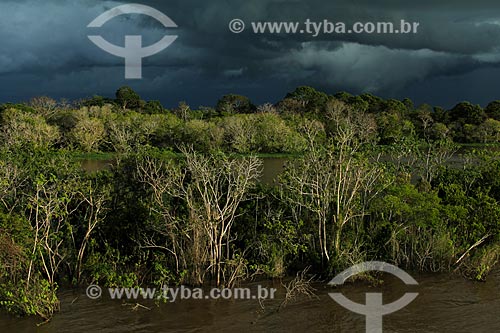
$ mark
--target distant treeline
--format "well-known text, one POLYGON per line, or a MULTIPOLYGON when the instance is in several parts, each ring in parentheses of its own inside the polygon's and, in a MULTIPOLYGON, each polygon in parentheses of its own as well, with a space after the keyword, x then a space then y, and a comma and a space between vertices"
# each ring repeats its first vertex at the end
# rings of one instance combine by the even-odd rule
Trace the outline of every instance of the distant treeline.
POLYGON ((495 143, 500 141, 500 101, 491 102, 486 108, 463 101, 448 111, 425 104, 415 107, 411 100, 384 99, 368 94, 356 96, 345 93, 339 93, 332 96, 306 86, 298 88, 276 104, 254 105, 247 97, 234 94, 223 96, 214 107, 201 107, 194 109, 183 102, 171 110, 166 109, 157 101, 145 101, 129 87, 118 88, 115 100, 98 96, 74 102, 56 101, 48 97, 38 97, 25 104, 5 104, 0 107, 3 139, 11 144, 32 145, 36 147, 73 149, 83 151, 126 152, 143 145, 175 149, 181 144, 191 143, 196 150, 205 152, 217 150, 233 153, 303 153, 307 145, 307 128, 314 126, 325 128, 325 139, 332 136, 332 129, 327 126, 333 110, 341 103, 370 118, 373 126, 373 144, 389 145, 411 137, 424 141, 452 141, 456 143, 495 143))

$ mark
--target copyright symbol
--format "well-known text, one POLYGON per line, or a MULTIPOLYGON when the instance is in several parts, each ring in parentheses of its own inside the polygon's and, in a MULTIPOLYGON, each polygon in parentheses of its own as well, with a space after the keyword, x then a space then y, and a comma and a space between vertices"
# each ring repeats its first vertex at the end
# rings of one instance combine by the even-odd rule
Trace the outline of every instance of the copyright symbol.
POLYGON ((87 287, 86 292, 87 297, 94 300, 100 298, 102 293, 102 289, 98 286, 96 285, 91 285, 87 287))
POLYGON ((234 33, 240 33, 244 31, 245 27, 245 23, 240 19, 233 19, 229 24, 229 30, 234 33))

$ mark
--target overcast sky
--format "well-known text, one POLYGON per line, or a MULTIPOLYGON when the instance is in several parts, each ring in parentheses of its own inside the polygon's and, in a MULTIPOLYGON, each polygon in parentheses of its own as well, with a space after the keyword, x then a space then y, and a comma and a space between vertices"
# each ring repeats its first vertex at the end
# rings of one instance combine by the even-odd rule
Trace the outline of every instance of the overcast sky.
POLYGON ((342 90, 355 94, 368 92, 385 97, 401 98, 410 97, 418 104, 423 102, 448 107, 463 99, 482 104, 500 98, 500 3, 496 1, 469 0, 437 1, 310 0, 305 1, 267 0, 193 0, 135 1, 153 7, 165 13, 178 25, 178 29, 166 29, 156 21, 143 15, 123 15, 107 23, 101 28, 86 28, 91 21, 106 10, 130 2, 88 0, 76 1, 54 0, 0 0, 0 102, 14 102, 27 100, 34 96, 47 95, 57 98, 77 99, 97 94, 112 97, 119 86, 130 85, 146 99, 159 99, 169 108, 182 100, 194 106, 213 105, 220 96, 229 93, 248 95, 255 103, 275 102, 299 85, 310 85, 331 94, 342 90), (304 21, 308 18, 317 21, 327 19, 332 22, 391 21, 399 23, 401 19, 420 23, 417 35, 339 35, 323 34, 316 37, 302 34, 292 35, 253 34, 249 30, 250 21, 304 21), (86 38, 88 34, 101 35, 113 44, 124 45, 124 35, 143 35, 144 45, 153 44, 167 34, 180 36, 173 44, 161 53, 144 59, 143 80, 124 80, 124 59, 107 54, 86 38), (240 18, 247 22, 247 30, 240 34, 232 34, 227 25, 233 18, 240 18))

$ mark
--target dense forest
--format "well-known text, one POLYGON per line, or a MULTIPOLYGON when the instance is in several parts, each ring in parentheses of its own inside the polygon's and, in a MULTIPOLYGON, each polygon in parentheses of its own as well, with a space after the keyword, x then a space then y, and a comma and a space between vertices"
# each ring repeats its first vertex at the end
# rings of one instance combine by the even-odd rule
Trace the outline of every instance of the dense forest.
POLYGON ((436 272, 457 272, 470 279, 483 280, 500 258, 500 156, 495 143, 500 142, 500 100, 483 107, 463 101, 449 110, 427 105, 414 106, 411 100, 387 100, 368 94, 354 96, 343 92, 331 96, 309 87, 299 87, 275 104, 254 105, 246 96, 224 95, 215 106, 193 109, 183 102, 169 111, 157 101, 145 101, 129 87, 121 87, 113 99, 97 96, 76 102, 58 101, 40 96, 26 103, 0 105, 0 306, 12 312, 49 318, 60 308, 56 293, 61 286, 78 288, 89 283, 119 287, 174 284, 231 286, 252 277, 277 278, 309 268, 320 276, 328 277, 347 267, 366 260, 383 260, 410 270, 436 272), (261 182, 262 158, 279 155, 287 158, 284 170, 272 184, 261 182), (114 159, 112 167, 90 173, 82 168, 81 159, 104 158, 114 159))

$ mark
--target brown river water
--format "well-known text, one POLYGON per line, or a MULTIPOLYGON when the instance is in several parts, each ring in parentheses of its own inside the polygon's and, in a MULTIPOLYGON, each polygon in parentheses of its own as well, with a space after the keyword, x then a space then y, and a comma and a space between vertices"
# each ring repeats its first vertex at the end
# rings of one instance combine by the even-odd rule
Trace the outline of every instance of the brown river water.
MULTIPOLYGON (((268 184, 272 184, 275 182, 276 178, 284 169, 285 164, 288 159, 284 158, 262 158, 263 166, 263 171, 261 177, 261 182, 268 184)), ((83 160, 81 163, 83 170, 90 172, 95 172, 111 168, 116 162, 113 160, 83 160)))
POLYGON ((490 274, 486 282, 473 282, 452 274, 412 274, 419 284, 415 286, 407 286, 393 276, 384 276, 384 283, 377 287, 361 282, 350 283, 335 289, 318 282, 313 284, 318 298, 299 297, 280 309, 285 293, 279 281, 250 282, 242 286, 256 289, 259 283, 269 287, 273 286, 278 289, 274 300, 265 300, 261 306, 258 300, 178 300, 172 303, 162 303, 157 305, 152 301, 129 301, 111 300, 108 296, 98 300, 91 300, 85 296, 85 291, 64 291, 60 292, 61 310, 49 323, 36 327, 36 318, 16 318, 0 312, 0 332, 41 332, 45 333, 68 332, 74 333, 93 332, 113 333, 124 332, 290 332, 365 332, 365 321, 363 316, 347 311, 329 297, 328 292, 340 292, 357 303, 364 303, 366 292, 382 292, 384 304, 397 300, 407 292, 418 292, 419 296, 405 308, 383 317, 383 332, 500 332, 500 269, 490 274), (143 306, 133 308, 137 302, 143 306))

